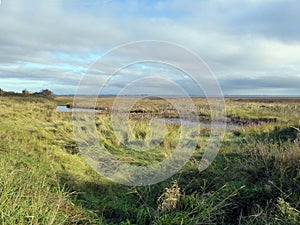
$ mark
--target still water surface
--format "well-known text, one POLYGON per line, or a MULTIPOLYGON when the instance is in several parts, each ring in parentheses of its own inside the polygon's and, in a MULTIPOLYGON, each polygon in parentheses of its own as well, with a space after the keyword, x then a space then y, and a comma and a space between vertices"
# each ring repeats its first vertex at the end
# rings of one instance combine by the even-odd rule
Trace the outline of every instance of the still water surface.
POLYGON ((75 112, 82 113, 99 113, 102 111, 100 110, 91 109, 81 108, 69 108, 66 106, 57 106, 56 109, 57 111, 62 112, 73 113, 73 112, 77 113, 75 112))
MULTIPOLYGON (((200 127, 211 129, 211 124, 209 123, 200 123, 183 119, 177 118, 161 118, 159 119, 155 119, 158 121, 164 123, 174 124, 183 125, 191 127, 196 127, 200 125, 200 127)), ((73 113, 73 112, 78 113, 100 113, 103 111, 94 109, 76 108, 69 108, 65 106, 57 106, 56 110, 60 112, 73 113)), ((242 128, 242 126, 235 125, 231 124, 226 124, 226 130, 230 131, 237 130, 241 130, 242 128)), ((218 129, 222 129, 224 126, 224 125, 220 123, 216 123, 215 125, 214 123, 214 128, 218 129)))

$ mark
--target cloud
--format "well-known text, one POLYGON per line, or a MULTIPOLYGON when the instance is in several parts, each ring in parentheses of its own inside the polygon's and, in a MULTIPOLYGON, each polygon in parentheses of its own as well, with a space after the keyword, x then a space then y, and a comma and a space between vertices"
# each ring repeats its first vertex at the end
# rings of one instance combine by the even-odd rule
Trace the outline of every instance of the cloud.
MULTIPOLYGON (((94 62, 108 50, 116 46, 130 41, 155 39, 177 43, 190 49, 202 58, 217 76, 225 93, 232 93, 233 88, 236 93, 244 94, 246 89, 255 93, 265 94, 263 87, 270 87, 269 92, 276 94, 285 94, 290 86, 290 92, 300 94, 300 88, 296 88, 297 84, 281 82, 284 76, 296 80, 300 70, 300 31, 298 27, 300 20, 300 3, 295 0, 282 1, 278 0, 272 0, 260 1, 256 0, 240 1, 236 0, 228 1, 221 0, 199 1, 188 0, 143 1, 134 0, 118 1, 71 1, 57 0, 47 1, 27 0, 2 1, 0 8, 0 80, 3 88, 13 89, 12 83, 8 84, 9 79, 25 85, 27 89, 34 88, 48 84, 54 92, 70 94, 74 92, 80 79, 85 72, 94 62), (32 81, 34 85, 27 83, 22 81, 32 81)), ((128 77, 123 76, 110 85, 117 85, 130 82, 133 78, 142 76, 143 72, 136 68, 129 68, 121 72, 128 77)), ((93 75, 105 80, 107 71, 122 58, 120 56, 113 59, 101 68, 94 68, 93 75)), ((171 56, 174 61, 189 64, 190 62, 172 50, 161 52, 160 48, 152 49, 153 53, 165 57, 171 56)), ((168 71, 168 77, 192 92, 196 90, 187 81, 168 71)), ((154 65, 152 73, 157 73, 154 65)), ((138 55, 141 49, 135 49, 138 55)), ((130 52, 124 52, 125 56, 130 52)))

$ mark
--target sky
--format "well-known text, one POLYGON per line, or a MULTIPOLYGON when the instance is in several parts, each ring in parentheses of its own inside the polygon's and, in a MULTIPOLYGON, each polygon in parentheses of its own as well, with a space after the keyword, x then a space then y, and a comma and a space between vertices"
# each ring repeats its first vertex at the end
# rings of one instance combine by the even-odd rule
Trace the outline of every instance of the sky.
MULTIPOLYGON (((123 55, 114 54, 107 58, 107 53, 127 43, 155 40, 182 47, 198 56, 214 75, 224 95, 257 95, 300 96, 300 0, 156 0, 152 1, 140 0, 43 0, 2 0, 0 7, 0 88, 9 91, 20 92, 24 89, 35 92, 47 88, 59 95, 76 93, 80 84, 87 94, 102 87, 101 94, 109 94, 128 93, 123 89, 129 86, 132 94, 175 94, 179 87, 191 95, 202 95, 202 90, 192 77, 202 75, 200 69, 193 74, 188 74, 173 65, 168 65, 162 62, 152 62, 136 63, 109 74, 110 69, 132 54, 133 49, 125 49, 123 55), (80 83, 83 77, 90 77, 89 82, 80 83), (106 56, 106 64, 96 63, 106 56)), ((146 51, 152 54, 169 57, 175 62, 190 61, 177 51, 160 52, 166 48, 150 47, 146 51)), ((140 47, 134 50, 142 53, 146 48, 140 47)))

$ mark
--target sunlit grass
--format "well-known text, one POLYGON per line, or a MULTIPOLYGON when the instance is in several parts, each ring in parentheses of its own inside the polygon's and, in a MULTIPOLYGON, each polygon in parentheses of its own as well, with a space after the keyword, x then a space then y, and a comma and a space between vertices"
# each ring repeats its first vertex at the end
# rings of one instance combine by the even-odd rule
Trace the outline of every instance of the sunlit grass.
MULTIPOLYGON (((227 132, 220 152, 213 163, 207 170, 200 173, 198 169, 198 162, 201 158, 210 130, 206 128, 201 128, 194 155, 180 172, 162 183, 144 187, 130 187, 114 184, 95 172, 84 160, 75 140, 72 115, 55 111, 56 105, 73 103, 71 98, 55 99, 36 97, 1 97, 0 105, 0 224, 299 224, 300 196, 300 143, 299 125, 300 105, 296 102, 284 103, 246 102, 227 100, 227 115, 247 119, 276 118, 276 122, 269 123, 249 124, 241 130, 227 132)), ((95 122, 96 134, 100 144, 121 161, 137 166, 157 163, 171 155, 181 136, 180 126, 168 124, 151 133, 150 120, 141 120, 133 119, 129 121, 131 132, 114 132, 109 114, 97 114, 95 122)), ((167 112, 175 115, 172 110, 159 111, 168 108, 163 100, 147 99, 136 104, 136 110, 148 111, 153 110, 164 117, 167 112)), ((209 117, 209 106, 204 99, 193 99, 197 106, 197 115, 209 117)), ((97 107, 102 108, 110 107, 113 101, 112 97, 97 101, 97 107)))

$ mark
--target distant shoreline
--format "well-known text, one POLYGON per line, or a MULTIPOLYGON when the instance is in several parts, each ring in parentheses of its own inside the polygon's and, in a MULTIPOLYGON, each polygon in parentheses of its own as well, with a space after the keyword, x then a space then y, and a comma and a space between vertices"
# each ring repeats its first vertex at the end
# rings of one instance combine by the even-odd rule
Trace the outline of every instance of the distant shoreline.
MULTIPOLYGON (((156 96, 142 95, 98 95, 100 96, 94 95, 71 95, 65 94, 67 95, 56 95, 54 96, 61 97, 76 97, 74 96, 81 97, 100 97, 104 98, 109 97, 125 97, 134 98, 138 97, 153 98, 165 97, 166 98, 184 98, 187 96, 183 96, 165 95, 156 96)), ((268 95, 262 96, 242 95, 241 96, 235 95, 225 95, 224 98, 229 99, 300 99, 300 96, 272 96, 274 95, 266 96, 268 95)), ((188 97, 195 98, 207 98, 206 96, 198 96, 192 95, 188 97)), ((215 98, 220 96, 209 96, 208 98, 215 98)))

